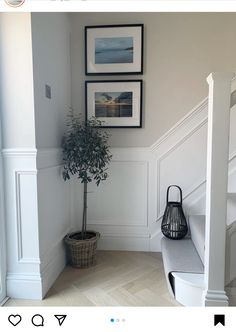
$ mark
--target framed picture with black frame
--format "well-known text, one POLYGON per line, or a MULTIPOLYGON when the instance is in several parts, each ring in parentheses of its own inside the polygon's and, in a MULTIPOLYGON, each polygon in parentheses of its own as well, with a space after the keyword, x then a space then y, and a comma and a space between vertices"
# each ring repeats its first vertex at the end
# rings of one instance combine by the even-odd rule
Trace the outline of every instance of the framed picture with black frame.
POLYGON ((109 80, 101 81, 96 80, 94 81, 85 81, 85 97, 86 119, 94 117, 102 122, 102 127, 111 128, 142 128, 142 88, 143 80, 119 80, 107 81, 109 80))
POLYGON ((127 25, 111 25, 89 26, 85 26, 85 75, 120 75, 143 74, 143 34, 144 28, 143 24, 129 24, 127 25))

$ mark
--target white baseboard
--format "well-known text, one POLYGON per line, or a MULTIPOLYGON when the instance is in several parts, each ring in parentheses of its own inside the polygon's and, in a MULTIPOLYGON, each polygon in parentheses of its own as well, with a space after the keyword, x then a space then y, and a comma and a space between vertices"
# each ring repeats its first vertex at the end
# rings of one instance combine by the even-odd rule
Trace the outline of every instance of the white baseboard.
POLYGON ((150 251, 149 244, 150 239, 148 235, 141 236, 141 235, 132 236, 130 235, 113 235, 105 234, 107 235, 102 234, 100 239, 99 240, 98 245, 98 249, 101 250, 112 250, 133 251, 150 251))
POLYGON ((40 275, 27 275, 19 274, 13 273, 15 274, 8 274, 7 277, 7 296, 12 298, 21 299, 26 299, 41 300, 42 298, 42 283, 40 275))
POLYGON ((160 229, 152 235, 150 239, 150 251, 153 252, 161 252, 161 239, 163 236, 162 231, 161 233, 161 229, 160 229))
POLYGON ((229 305, 229 300, 227 296, 225 291, 219 291, 213 290, 215 291, 208 290, 204 292, 203 297, 203 306, 211 306, 209 307, 217 306, 224 307, 229 305))
POLYGON ((229 285, 225 288, 226 293, 229 299, 229 305, 232 306, 236 306, 236 290, 235 281, 229 285))
POLYGON ((50 258, 49 262, 45 267, 41 273, 42 279, 42 298, 44 298, 48 291, 54 283, 55 281, 64 269, 66 265, 66 261, 65 248, 64 249, 62 243, 58 243, 57 246, 55 246, 50 254, 50 258))
POLYGON ((225 289, 228 296, 231 297, 231 296, 236 297, 236 279, 232 280, 229 284, 228 283, 225 289))
POLYGON ((41 263, 43 270, 38 274, 29 275, 17 273, 9 273, 7 276, 7 296, 18 299, 27 299, 42 300, 57 278, 63 270, 66 264, 65 254, 65 250, 61 241, 55 246, 54 246, 52 252, 48 253, 48 257, 44 259, 41 263))

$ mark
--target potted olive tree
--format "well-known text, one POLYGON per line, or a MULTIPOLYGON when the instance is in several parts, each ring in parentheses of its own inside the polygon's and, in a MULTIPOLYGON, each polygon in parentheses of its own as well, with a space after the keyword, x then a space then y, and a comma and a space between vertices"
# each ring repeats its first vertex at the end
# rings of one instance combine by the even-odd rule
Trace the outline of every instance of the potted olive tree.
POLYGON ((82 229, 80 230, 66 235, 65 240, 67 251, 67 256, 70 264, 75 267, 80 268, 89 267, 95 263, 96 255, 97 242, 100 236, 98 232, 87 230, 87 200, 88 190, 87 192, 88 183, 95 181, 97 186, 108 177, 107 169, 107 165, 110 161, 112 157, 109 151, 108 141, 109 135, 101 127, 102 122, 94 118, 84 121, 78 116, 73 115, 71 111, 68 116, 67 131, 63 138, 62 145, 64 166, 63 171, 63 176, 64 180, 69 180, 71 176, 77 176, 77 178, 83 185, 83 212, 82 229))

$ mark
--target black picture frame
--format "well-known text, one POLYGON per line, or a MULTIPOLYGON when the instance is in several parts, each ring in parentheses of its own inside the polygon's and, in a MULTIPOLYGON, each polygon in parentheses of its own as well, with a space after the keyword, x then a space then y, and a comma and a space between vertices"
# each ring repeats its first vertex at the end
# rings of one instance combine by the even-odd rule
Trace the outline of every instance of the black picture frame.
POLYGON ((87 80, 85 83, 85 108, 86 120, 92 117, 94 117, 102 121, 102 127, 107 128, 142 128, 142 104, 143 80, 87 80))
POLYGON ((121 25, 107 25, 85 26, 85 74, 89 76, 100 75, 126 75, 143 74, 143 48, 144 24, 123 24, 121 25))

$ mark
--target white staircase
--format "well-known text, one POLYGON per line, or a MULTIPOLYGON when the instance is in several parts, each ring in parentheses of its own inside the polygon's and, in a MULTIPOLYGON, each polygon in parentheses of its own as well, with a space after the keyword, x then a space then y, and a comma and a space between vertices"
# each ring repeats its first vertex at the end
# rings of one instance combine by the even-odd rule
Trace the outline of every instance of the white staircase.
POLYGON ((189 238, 175 241, 164 238, 162 240, 162 252, 166 276, 170 292, 173 293, 177 301, 186 306, 226 306, 229 304, 227 295, 225 291, 226 287, 236 278, 236 267, 234 254, 236 250, 236 193, 232 192, 227 193, 229 142, 229 110, 235 103, 230 103, 232 74, 224 74, 216 73, 210 75, 207 80, 209 84, 208 117, 208 143, 207 166, 206 207, 206 215, 194 215, 189 217, 189 223, 190 233, 189 238))

